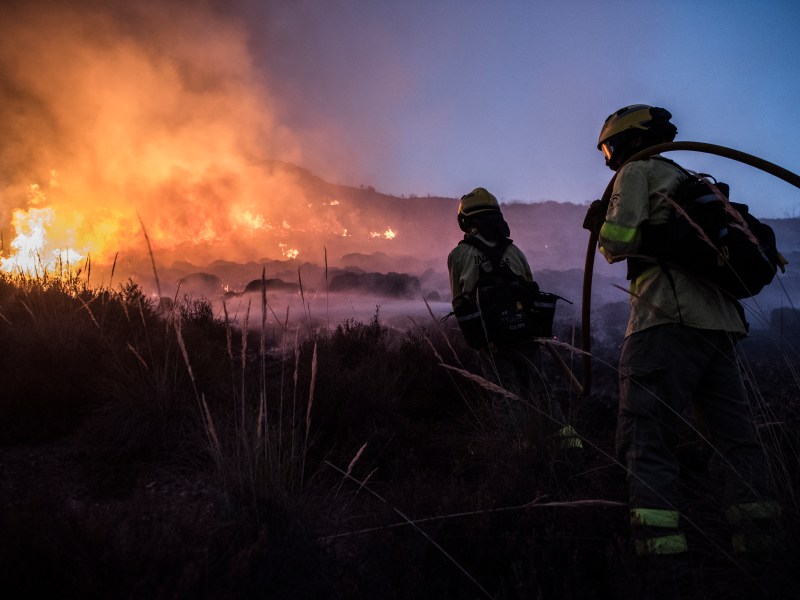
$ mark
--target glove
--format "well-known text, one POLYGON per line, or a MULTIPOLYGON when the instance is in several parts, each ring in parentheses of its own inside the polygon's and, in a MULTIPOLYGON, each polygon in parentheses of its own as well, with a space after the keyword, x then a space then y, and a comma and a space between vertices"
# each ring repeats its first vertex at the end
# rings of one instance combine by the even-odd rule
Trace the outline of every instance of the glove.
POLYGON ((588 230, 597 236, 605 220, 609 203, 598 199, 592 202, 589 207, 585 216, 583 224, 583 228, 588 230))

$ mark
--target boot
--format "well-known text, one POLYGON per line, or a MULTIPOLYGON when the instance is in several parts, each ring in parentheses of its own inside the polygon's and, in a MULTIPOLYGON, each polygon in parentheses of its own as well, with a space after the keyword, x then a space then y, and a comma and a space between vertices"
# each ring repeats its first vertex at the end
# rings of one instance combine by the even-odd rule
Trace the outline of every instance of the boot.
POLYGON ((640 600, 693 600, 697 598, 694 581, 689 566, 688 557, 686 553, 675 554, 653 555, 642 558, 643 578, 642 592, 640 596, 640 600))

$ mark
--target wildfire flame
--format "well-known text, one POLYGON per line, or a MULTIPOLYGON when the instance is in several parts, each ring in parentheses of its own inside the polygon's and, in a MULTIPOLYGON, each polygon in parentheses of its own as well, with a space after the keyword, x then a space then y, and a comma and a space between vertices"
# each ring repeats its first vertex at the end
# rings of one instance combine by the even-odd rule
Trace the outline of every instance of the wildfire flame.
MULTIPOLYGON (((12 212, 12 226, 17 234, 10 244, 10 257, 0 258, 0 270, 10 272, 31 275, 46 272, 62 271, 82 261, 85 257, 69 246, 65 240, 51 241, 48 231, 56 219, 56 211, 50 207, 33 207, 27 210, 17 209, 12 212), (65 247, 58 248, 63 243, 65 247)), ((30 204, 38 204, 44 202, 47 198, 36 184, 30 186, 30 204)))
POLYGON ((386 231, 382 232, 370 232, 370 238, 383 238, 389 240, 396 238, 396 233, 389 227, 386 231))
POLYGON ((283 243, 280 243, 279 246, 282 255, 290 259, 295 259, 300 254, 299 250, 293 248, 289 248, 287 244, 283 243))
POLYGON ((113 263, 123 278, 122 263, 148 262, 148 248, 163 265, 183 260, 199 266, 217 260, 247 261, 264 258, 297 258, 300 253, 321 256, 332 238, 350 250, 373 239, 393 240, 394 229, 377 230, 385 217, 364 208, 347 206, 345 198, 326 197, 288 165, 302 164, 301 138, 277 119, 282 112, 272 89, 279 89, 254 52, 246 23, 215 9, 216 2, 202 2, 189 12, 176 3, 92 2, 93 11, 77 11, 68 3, 55 3, 45 12, 32 3, 17 0, 13 20, 0 21, 0 160, 0 231, 12 241, 0 250, 0 270, 30 272, 78 264, 89 255, 98 271, 113 263), (149 245, 145 244, 141 224, 146 225, 149 245))

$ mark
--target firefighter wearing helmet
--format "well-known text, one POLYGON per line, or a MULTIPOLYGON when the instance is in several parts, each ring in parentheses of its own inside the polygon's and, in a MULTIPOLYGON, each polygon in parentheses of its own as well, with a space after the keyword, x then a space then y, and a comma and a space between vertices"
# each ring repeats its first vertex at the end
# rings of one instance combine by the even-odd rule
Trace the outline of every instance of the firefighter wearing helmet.
POLYGON ((716 454, 711 463, 724 470, 724 511, 732 531, 732 552, 743 556, 778 545, 777 526, 780 510, 768 491, 766 458, 760 446, 736 360, 735 344, 748 331, 739 302, 688 270, 649 255, 659 226, 667 226, 671 210, 669 199, 687 176, 681 167, 660 156, 625 163, 641 149, 673 140, 677 132, 669 110, 637 103, 614 112, 604 121, 597 145, 610 169, 617 171, 608 207, 596 202, 589 208, 584 226, 598 234, 600 252, 611 263, 627 260, 630 285, 630 316, 621 351, 619 370, 620 397, 616 441, 618 456, 627 468, 631 524, 636 554, 641 558, 648 597, 678 597, 689 581, 687 542, 677 489, 679 471, 675 448, 690 408, 692 426, 709 425, 704 435, 711 441, 716 454))
POLYGON ((532 271, 523 253, 509 238, 510 230, 495 196, 480 186, 462 197, 458 206, 457 219, 459 227, 464 234, 463 240, 449 253, 447 261, 451 287, 453 312, 468 344, 478 351, 483 372, 485 378, 517 396, 520 401, 497 394, 492 401, 493 413, 498 426, 511 440, 518 449, 532 447, 534 440, 529 439, 537 416, 542 416, 539 428, 554 445, 559 462, 567 469, 575 470, 583 461, 582 444, 574 429, 566 424, 559 404, 544 391, 539 365, 538 343, 531 339, 510 343, 495 341, 485 325, 490 316, 482 313, 476 293, 484 273, 491 273, 493 269, 508 268, 512 273, 528 282, 533 282, 532 271))
POLYGON ((597 148, 602 151, 606 161, 606 165, 614 171, 618 170, 627 159, 643 148, 665 142, 673 141, 677 133, 677 128, 670 121, 672 116, 670 112, 662 108, 639 104, 622 108, 609 116, 606 120, 601 130, 597 148))

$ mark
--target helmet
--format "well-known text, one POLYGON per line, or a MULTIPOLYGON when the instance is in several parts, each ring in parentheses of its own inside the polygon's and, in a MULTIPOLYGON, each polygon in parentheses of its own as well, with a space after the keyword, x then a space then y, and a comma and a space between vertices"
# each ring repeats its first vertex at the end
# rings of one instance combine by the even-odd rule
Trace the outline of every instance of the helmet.
POLYGON ((501 212, 498 201, 495 196, 488 192, 485 188, 480 187, 461 197, 458 209, 458 215, 459 219, 490 211, 497 212, 501 212))
POLYGON ((602 151, 606 159, 606 165, 615 170, 637 150, 659 143, 673 141, 678 129, 670 121, 671 113, 665 109, 642 104, 637 104, 622 108, 610 115, 605 121, 598 140, 598 149, 602 151), (638 137, 639 143, 635 145, 633 143, 638 137))

